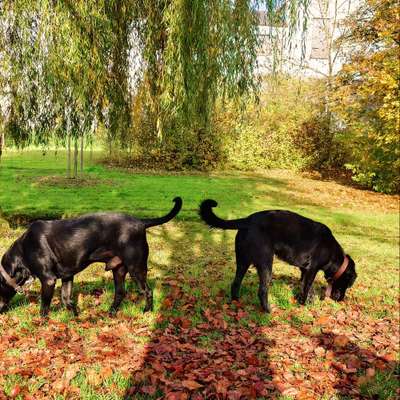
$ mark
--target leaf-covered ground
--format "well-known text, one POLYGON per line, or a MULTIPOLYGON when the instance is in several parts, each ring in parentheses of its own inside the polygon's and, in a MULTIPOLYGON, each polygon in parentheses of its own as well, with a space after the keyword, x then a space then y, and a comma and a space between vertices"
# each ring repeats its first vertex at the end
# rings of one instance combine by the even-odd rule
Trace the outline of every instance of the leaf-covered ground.
POLYGON ((48 215, 89 211, 93 202, 93 209, 109 209, 114 200, 116 209, 126 209, 137 215, 158 216, 170 207, 172 197, 181 193, 184 199, 184 209, 178 221, 148 230, 148 238, 150 246, 149 281, 154 290, 155 312, 142 314, 144 303, 132 281, 128 283, 128 295, 116 317, 110 318, 107 313, 113 294, 112 276, 101 264, 93 265, 75 278, 74 293, 81 312, 77 319, 61 307, 59 289, 54 297, 49 322, 39 319, 39 286, 36 282, 26 296, 16 296, 9 312, 0 316, 0 399, 161 399, 395 399, 399 394, 399 322, 398 199, 278 171, 263 175, 220 174, 211 176, 137 175, 94 167, 88 171, 87 179, 94 178, 80 193, 79 186, 59 184, 56 178, 41 178, 61 173, 63 165, 30 156, 25 164, 17 157, 10 156, 0 167, 0 208, 4 213, 4 219, 0 219, 0 256, 24 228, 14 225, 13 217, 48 215), (234 273, 234 232, 211 231, 197 220, 196 211, 199 199, 211 196, 220 201, 219 215, 236 218, 266 208, 287 208, 328 224, 338 239, 355 260, 359 277, 343 303, 318 300, 325 286, 324 278, 318 274, 310 301, 305 307, 298 306, 294 299, 299 283, 299 271, 276 260, 270 293, 273 310, 269 317, 260 311, 257 296, 258 275, 251 268, 244 280, 240 302, 230 303, 228 293, 234 273), (113 184, 99 184, 98 179, 112 180, 113 184))

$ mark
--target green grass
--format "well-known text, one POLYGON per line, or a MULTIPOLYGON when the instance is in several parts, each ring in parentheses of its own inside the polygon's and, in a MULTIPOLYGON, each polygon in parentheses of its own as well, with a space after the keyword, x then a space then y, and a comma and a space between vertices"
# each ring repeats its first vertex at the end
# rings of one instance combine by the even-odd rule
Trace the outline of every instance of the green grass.
MULTIPOLYGON (((330 316, 337 324, 329 326, 334 332, 349 335, 358 349, 369 348, 375 355, 383 349, 371 347, 378 332, 395 348, 398 334, 397 313, 399 282, 398 235, 398 199, 342 186, 334 182, 324 182, 286 171, 271 171, 267 173, 148 173, 111 169, 99 164, 86 165, 83 181, 65 180, 65 154, 31 152, 7 152, 0 165, 0 256, 25 229, 19 224, 37 218, 67 217, 101 210, 123 211, 139 217, 154 217, 163 215, 171 209, 173 197, 180 195, 183 199, 183 209, 174 222, 147 230, 150 248, 149 283, 154 290, 154 312, 142 314, 144 303, 134 283, 128 282, 128 294, 116 318, 108 318, 107 311, 113 299, 112 273, 106 273, 102 265, 91 266, 76 277, 74 291, 81 312, 78 319, 60 307, 59 286, 52 304, 49 323, 41 323, 39 317, 39 284, 35 282, 28 296, 15 296, 8 314, 0 316, 0 337, 17 336, 22 344, 16 347, 8 347, 0 341, 0 348, 7 359, 8 366, 21 366, 21 362, 34 351, 46 358, 51 348, 55 362, 76 362, 82 367, 71 383, 81 391, 72 398, 97 399, 112 399, 123 398, 124 393, 131 384, 131 374, 143 369, 148 344, 153 342, 152 332, 157 330, 156 338, 169 329, 179 333, 180 318, 189 319, 191 327, 202 331, 195 345, 211 354, 223 344, 226 332, 219 326, 208 329, 201 328, 207 321, 205 310, 209 309, 213 315, 222 313, 229 330, 243 329, 251 333, 257 327, 263 329, 267 338, 274 338, 265 352, 265 364, 270 359, 280 360, 285 353, 286 343, 293 344, 297 339, 316 347, 316 340, 326 334, 326 328, 315 324, 319 317, 330 316), (289 209, 327 224, 344 248, 355 259, 358 278, 343 304, 318 300, 326 284, 321 273, 317 277, 309 304, 300 308, 294 300, 299 284, 300 271, 275 259, 272 287, 269 292, 273 311, 270 316, 260 312, 257 295, 258 281, 257 274, 251 267, 244 280, 241 293, 241 302, 245 315, 235 319, 236 305, 229 305, 229 288, 235 272, 234 247, 235 232, 210 230, 197 218, 198 203, 205 198, 215 198, 219 203, 216 213, 225 218, 238 218, 263 209, 289 209), (87 368, 99 368, 112 363, 113 374, 99 385, 92 385, 87 378, 87 368), (179 290, 171 306, 165 306, 172 289, 168 280, 178 281, 179 290), (101 337, 111 333, 119 335, 116 343, 101 342, 101 337), (113 349, 119 345, 123 346, 122 355, 113 354, 113 349), (103 348, 108 352, 103 361, 98 356, 103 348), (367 329, 370 323, 374 330, 367 329)), ((0 384, 8 395, 14 384, 18 384, 36 398, 65 398, 64 394, 52 392, 51 379, 61 379, 64 370, 62 364, 55 373, 49 365, 44 367, 48 375, 21 376, 17 373, 0 374, 0 384)), ((392 390, 393 373, 386 372, 361 389, 365 396, 384 396, 392 390)), ((290 360, 293 371, 306 371, 321 360, 314 356, 306 365, 304 360, 290 360)), ((346 398, 337 389, 327 386, 326 392, 315 394, 316 398, 346 398)), ((159 398, 163 393, 153 396, 137 394, 136 398, 159 398)), ((341 352, 334 356, 340 360, 341 352)))
POLYGON ((398 396, 400 388, 400 383, 399 378, 400 370, 395 371, 385 372, 379 372, 369 381, 361 386, 361 394, 369 399, 376 399, 389 400, 394 399, 398 396))

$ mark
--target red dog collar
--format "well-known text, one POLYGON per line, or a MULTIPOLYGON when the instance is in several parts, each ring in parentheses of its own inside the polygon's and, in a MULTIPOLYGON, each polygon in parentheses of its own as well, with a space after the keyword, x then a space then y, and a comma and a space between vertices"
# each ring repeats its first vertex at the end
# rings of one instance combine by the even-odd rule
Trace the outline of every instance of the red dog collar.
POLYGON ((325 295, 326 297, 330 297, 331 296, 332 288, 333 283, 340 278, 347 268, 349 263, 349 260, 347 256, 345 256, 342 264, 333 277, 329 283, 327 288, 326 289, 325 295))

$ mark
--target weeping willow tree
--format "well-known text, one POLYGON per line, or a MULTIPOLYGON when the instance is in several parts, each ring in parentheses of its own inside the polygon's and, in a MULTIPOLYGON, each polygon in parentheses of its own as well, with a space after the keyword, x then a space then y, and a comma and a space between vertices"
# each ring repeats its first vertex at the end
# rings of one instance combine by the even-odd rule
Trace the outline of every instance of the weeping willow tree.
POLYGON ((271 23, 280 13, 284 15, 288 43, 293 32, 304 28, 308 2, 300 0, 277 1, 269 0, 256 2, 245 0, 145 0, 134 10, 133 29, 141 56, 136 78, 136 92, 132 133, 140 140, 146 139, 139 148, 139 154, 150 153, 168 161, 173 166, 207 167, 218 161, 222 154, 220 139, 214 128, 216 103, 227 100, 246 100, 250 96, 257 94, 258 83, 257 78, 258 22, 255 10, 260 7, 266 11, 271 23))
POLYGON ((256 92, 257 78, 255 73, 258 42, 255 6, 263 6, 272 16, 279 5, 287 7, 285 24, 294 30, 298 25, 307 0, 289 0, 285 2, 270 0, 256 2, 248 0, 147 0, 140 1, 93 0, 5 0, 0 3, 0 21, 6 32, 0 51, 6 90, 10 105, 6 126, 8 134, 18 144, 31 143, 45 145, 54 140, 67 144, 73 141, 77 150, 77 141, 88 134, 95 121, 104 126, 110 155, 114 144, 123 149, 135 147, 139 152, 171 160, 172 167, 188 166, 199 167, 210 165, 220 154, 218 136, 212 126, 217 102, 226 99, 242 99, 256 92))
MULTIPOLYGON (((94 121, 101 107, 97 107, 102 101, 101 83, 106 81, 106 72, 103 58, 104 52, 98 51, 94 41, 93 26, 89 23, 89 29, 85 29, 73 20, 76 16, 67 3, 42 0, 16 0, 0 2, 0 18, 2 31, 0 53, 1 97, 7 104, 7 109, 3 114, 6 135, 20 148, 31 144, 43 147, 53 144, 68 146, 68 175, 71 176, 71 142, 74 146, 73 161, 73 177, 78 175, 78 149, 80 140, 81 154, 81 171, 83 167, 83 148, 84 141, 90 140, 93 133, 94 121)), ((81 17, 90 22, 96 17, 98 1, 73 2, 80 9, 81 17)), ((95 22, 105 30, 108 26, 106 19, 100 16, 95 22)))
POLYGON ((157 1, 147 1, 135 10, 134 28, 141 51, 141 75, 136 84, 148 87, 147 96, 143 102, 143 114, 150 123, 146 126, 152 131, 152 146, 164 153, 169 153, 177 164, 184 164, 192 166, 201 166, 209 157, 218 152, 218 138, 213 135, 212 125, 215 102, 219 96, 238 97, 255 89, 255 77, 257 38, 255 13, 248 1, 191 1, 187 0, 157 1))

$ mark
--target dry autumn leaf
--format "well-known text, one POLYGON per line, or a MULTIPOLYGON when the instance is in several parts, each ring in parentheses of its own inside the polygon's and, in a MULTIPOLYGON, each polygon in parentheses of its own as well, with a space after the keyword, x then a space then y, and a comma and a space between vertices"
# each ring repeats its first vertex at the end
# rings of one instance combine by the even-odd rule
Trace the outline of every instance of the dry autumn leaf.
POLYGON ((320 325, 325 325, 329 323, 330 319, 330 317, 326 316, 322 316, 318 318, 315 322, 315 324, 320 325))
POLYGON ((102 378, 97 371, 96 371, 92 369, 88 369, 90 370, 86 370, 86 378, 89 384, 93 386, 99 386, 102 382, 102 378))
POLYGON ((15 385, 11 390, 10 392, 10 396, 11 398, 15 398, 21 393, 21 389, 19 385, 15 385))
POLYGON ((349 342, 349 338, 347 336, 343 335, 339 335, 334 338, 334 344, 339 347, 345 347, 349 342))
POLYGON ((368 377, 372 377, 375 376, 376 371, 375 370, 374 368, 367 368, 366 372, 366 376, 368 377))
POLYGON ((104 368, 101 368, 99 375, 104 379, 106 379, 112 376, 113 372, 112 368, 110 367, 103 367, 104 368))
POLYGON ((182 381, 182 386, 190 390, 196 390, 202 387, 203 385, 193 380, 186 380, 182 381))
POLYGON ((68 386, 70 382, 76 375, 79 370, 79 365, 75 364, 67 366, 64 373, 64 386, 68 386))

